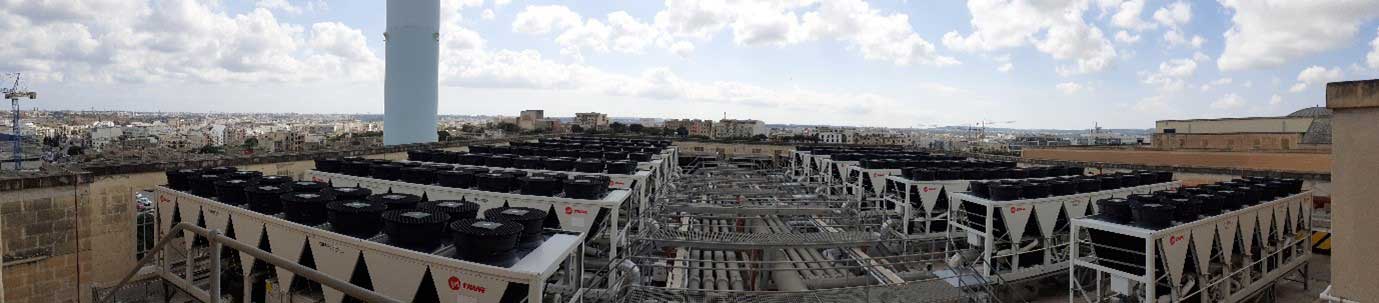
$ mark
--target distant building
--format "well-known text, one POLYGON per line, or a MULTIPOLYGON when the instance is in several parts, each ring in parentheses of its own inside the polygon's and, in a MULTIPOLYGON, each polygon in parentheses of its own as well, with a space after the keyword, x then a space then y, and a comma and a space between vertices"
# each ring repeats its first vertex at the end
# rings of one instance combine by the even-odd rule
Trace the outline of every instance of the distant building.
POLYGON ((1007 142, 1007 149, 1011 151, 1020 151, 1027 147, 1046 147, 1067 146, 1072 145, 1071 140, 1050 135, 1026 135, 1017 137, 1007 142))
POLYGON ((689 119, 671 119, 664 122, 664 127, 673 130, 677 130, 680 128, 685 128, 688 132, 689 136, 713 137, 713 121, 709 120, 689 119))
POLYGON ((533 130, 538 129, 538 122, 544 119, 544 110, 524 110, 521 111, 517 121, 518 127, 523 130, 533 130))
POLYGON ((1331 141, 1331 110, 1319 107, 1312 107, 1299 110, 1283 117, 1256 117, 1182 120, 1162 120, 1156 122, 1156 129, 1152 139, 1152 146, 1159 149, 1172 150, 1220 150, 1243 151, 1296 150, 1329 150, 1331 141))
POLYGON ((748 120, 722 119, 713 127, 714 138, 746 138, 758 135, 767 135, 767 129, 763 121, 757 120, 748 120))
POLYGON ((609 124, 608 116, 605 114, 594 112, 587 113, 576 113, 575 124, 586 130, 602 130, 607 128, 609 124))
POLYGON ((849 129, 819 128, 816 133, 820 143, 835 144, 847 144, 852 143, 853 136, 855 135, 855 131, 849 129))
POLYGON ((645 127, 660 127, 662 124, 660 120, 655 118, 643 118, 639 119, 638 124, 640 124, 645 127))

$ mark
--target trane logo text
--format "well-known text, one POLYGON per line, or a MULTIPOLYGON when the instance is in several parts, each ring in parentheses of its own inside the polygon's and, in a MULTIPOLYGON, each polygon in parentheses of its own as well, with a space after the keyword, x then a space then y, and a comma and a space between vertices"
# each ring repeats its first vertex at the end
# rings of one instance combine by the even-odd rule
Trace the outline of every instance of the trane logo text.
POLYGON ((1176 243, 1184 239, 1184 236, 1178 235, 1180 236, 1171 236, 1169 239, 1169 246, 1176 245, 1176 243))
POLYGON ((463 289, 479 293, 485 293, 486 289, 481 286, 468 283, 461 282, 457 277, 452 276, 448 280, 449 287, 453 290, 458 290, 463 289))
POLYGON ((588 214, 587 210, 576 209, 567 206, 565 209, 565 213, 568 215, 573 214, 588 214))

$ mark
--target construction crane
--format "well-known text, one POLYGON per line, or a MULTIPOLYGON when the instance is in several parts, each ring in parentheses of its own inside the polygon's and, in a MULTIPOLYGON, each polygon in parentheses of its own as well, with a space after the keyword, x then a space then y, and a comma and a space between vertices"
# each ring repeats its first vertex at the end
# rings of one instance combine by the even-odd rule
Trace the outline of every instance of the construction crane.
POLYGON ((21 109, 18 101, 26 97, 31 100, 36 99, 36 92, 26 90, 20 87, 21 79, 21 74, 15 72, 13 84, 11 88, 0 89, 6 99, 10 99, 12 106, 12 125, 13 129, 12 134, 13 145, 12 154, 12 160, 14 163, 15 172, 22 169, 22 144, 20 118, 21 109))

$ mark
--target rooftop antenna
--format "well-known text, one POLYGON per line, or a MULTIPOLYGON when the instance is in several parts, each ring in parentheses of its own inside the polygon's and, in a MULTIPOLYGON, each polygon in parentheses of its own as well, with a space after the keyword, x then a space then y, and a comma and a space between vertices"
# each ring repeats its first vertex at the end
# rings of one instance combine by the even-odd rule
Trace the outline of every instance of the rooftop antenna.
POLYGON ((12 88, 0 89, 6 99, 11 100, 12 110, 12 125, 13 129, 12 138, 13 144, 12 155, 15 171, 20 171, 22 164, 22 147, 20 117, 21 109, 19 104, 19 100, 26 97, 31 100, 36 98, 36 92, 24 90, 20 87, 21 77, 21 73, 15 73, 12 88))

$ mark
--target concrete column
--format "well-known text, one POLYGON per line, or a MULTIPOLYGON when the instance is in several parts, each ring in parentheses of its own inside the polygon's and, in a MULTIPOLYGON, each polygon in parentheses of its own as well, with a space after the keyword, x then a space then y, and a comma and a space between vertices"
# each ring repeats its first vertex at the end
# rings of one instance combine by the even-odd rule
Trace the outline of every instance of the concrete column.
POLYGON ((1379 280, 1373 276, 1379 269, 1379 219, 1379 179, 1379 80, 1360 81, 1328 83, 1326 91, 1327 107, 1335 112, 1332 119, 1332 156, 1333 209, 1332 213, 1333 251, 1331 261, 1332 295, 1362 302, 1379 302, 1379 280))

